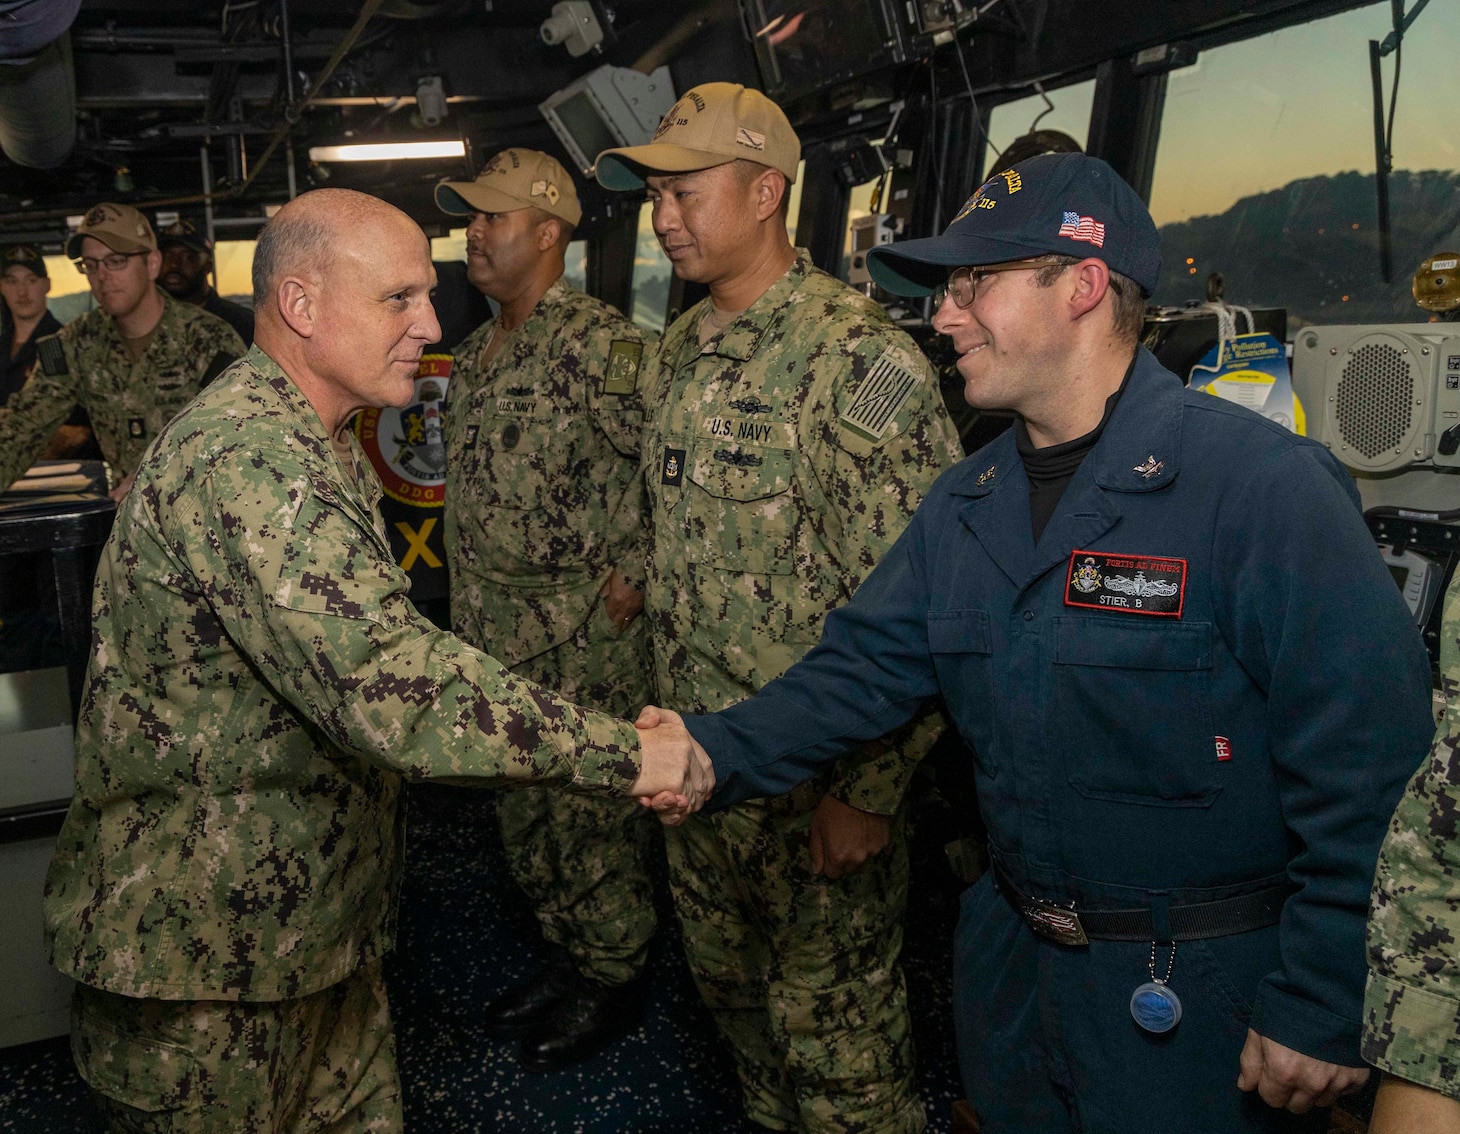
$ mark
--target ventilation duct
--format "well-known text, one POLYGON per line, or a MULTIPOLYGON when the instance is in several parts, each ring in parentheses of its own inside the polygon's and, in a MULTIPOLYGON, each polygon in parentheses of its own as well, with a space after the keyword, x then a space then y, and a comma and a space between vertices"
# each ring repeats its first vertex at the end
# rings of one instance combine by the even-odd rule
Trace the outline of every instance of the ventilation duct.
POLYGON ((56 168, 66 160, 75 144, 76 97, 74 71, 68 30, 80 6, 80 0, 0 0, 0 150, 17 165, 43 169, 56 168))

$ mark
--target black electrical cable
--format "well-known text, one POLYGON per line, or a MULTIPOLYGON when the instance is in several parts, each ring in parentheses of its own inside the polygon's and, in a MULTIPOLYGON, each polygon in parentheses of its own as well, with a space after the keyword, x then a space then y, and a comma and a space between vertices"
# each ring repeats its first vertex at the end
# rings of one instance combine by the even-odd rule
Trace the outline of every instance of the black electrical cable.
POLYGON ((1450 523, 1460 522, 1460 508, 1441 511, 1430 511, 1385 505, 1369 508, 1364 513, 1365 519, 1374 518, 1410 520, 1423 522, 1450 523))
POLYGON ((981 136, 986 144, 988 140, 984 131, 976 97, 964 56, 961 42, 955 29, 953 38, 956 54, 968 94, 976 132, 971 140, 976 146, 981 136))
POLYGON ((1026 132, 1030 134, 1035 133, 1041 120, 1056 109, 1044 88, 1042 83, 1036 82, 1033 85, 1035 90, 1043 101, 1045 105, 1045 109, 1037 115, 1026 132))
POLYGON ((1394 125, 1402 58, 1403 23, 1402 0, 1398 0, 1395 21, 1395 37, 1393 49, 1395 60, 1385 141, 1386 168, 1392 168, 1394 125))
POLYGON ((941 228, 943 195, 946 178, 943 149, 937 120, 939 103, 936 82, 936 67, 930 59, 929 68, 932 126, 929 136, 931 140, 937 176, 932 213, 934 234, 941 228))

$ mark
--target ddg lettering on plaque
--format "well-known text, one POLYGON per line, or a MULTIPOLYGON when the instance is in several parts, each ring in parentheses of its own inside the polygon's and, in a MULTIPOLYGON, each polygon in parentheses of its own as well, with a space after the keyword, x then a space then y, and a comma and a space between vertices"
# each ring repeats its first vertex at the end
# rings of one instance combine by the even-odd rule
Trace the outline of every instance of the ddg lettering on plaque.
POLYGON ((1065 605, 1114 612, 1180 618, 1183 607, 1187 572, 1187 559, 1078 550, 1071 554, 1067 575, 1065 605))
POLYGON ((385 493, 394 500, 419 507, 440 507, 444 505, 446 465, 443 412, 449 384, 453 356, 446 354, 428 354, 421 357, 412 403, 403 408, 367 408, 356 419, 355 434, 378 476, 385 493))

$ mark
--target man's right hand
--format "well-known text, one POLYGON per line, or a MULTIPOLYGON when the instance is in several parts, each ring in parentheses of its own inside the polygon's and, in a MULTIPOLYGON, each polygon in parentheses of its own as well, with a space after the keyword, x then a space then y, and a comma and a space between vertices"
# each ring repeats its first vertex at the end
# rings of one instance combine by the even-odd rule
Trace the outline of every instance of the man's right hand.
POLYGON ((629 791, 645 806, 652 808, 666 825, 679 825, 690 814, 700 809, 713 790, 714 784, 713 768, 707 753, 690 735, 678 714, 649 705, 641 714, 635 725, 640 731, 642 754, 641 772, 629 791))

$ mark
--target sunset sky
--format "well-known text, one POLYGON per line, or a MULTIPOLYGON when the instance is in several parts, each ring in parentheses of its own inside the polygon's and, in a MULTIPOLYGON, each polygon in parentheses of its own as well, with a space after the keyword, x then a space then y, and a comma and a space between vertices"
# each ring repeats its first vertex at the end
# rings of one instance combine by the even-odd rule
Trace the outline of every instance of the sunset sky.
MULTIPOLYGON (((1368 40, 1383 40, 1390 30, 1390 5, 1381 3, 1203 53, 1195 65, 1170 73, 1151 204, 1158 225, 1224 211, 1242 197, 1278 188, 1298 178, 1355 170, 1371 174, 1375 168, 1368 40)), ((1460 1, 1431 0, 1405 37, 1393 147, 1394 169, 1460 170, 1460 1)), ((1087 138, 1093 81, 1050 93, 1056 108, 1039 127, 1066 131, 1083 144, 1087 138)), ((1027 130, 1044 105, 1037 97, 995 108, 989 133, 995 152, 1027 130)), ((1383 60, 1386 110, 1392 84, 1394 56, 1383 60)))

